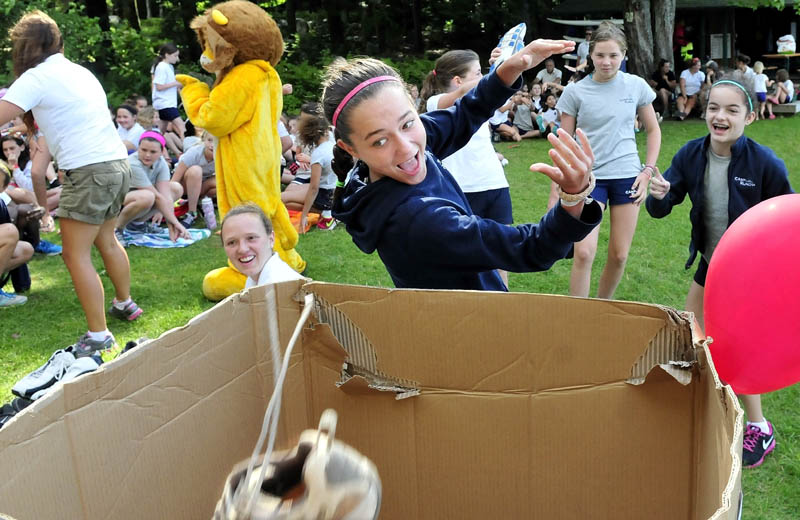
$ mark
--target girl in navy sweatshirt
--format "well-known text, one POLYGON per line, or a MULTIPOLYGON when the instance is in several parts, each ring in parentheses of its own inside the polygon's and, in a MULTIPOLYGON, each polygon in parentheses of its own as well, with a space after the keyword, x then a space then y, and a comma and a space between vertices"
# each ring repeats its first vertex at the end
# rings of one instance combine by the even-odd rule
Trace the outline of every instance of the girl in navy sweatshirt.
MULTIPOLYGON (((553 166, 535 163, 530 170, 543 172, 562 187, 564 201, 543 217, 539 224, 509 226, 475 216, 457 183, 440 161, 464 146, 500 105, 521 87, 520 74, 552 54, 571 50, 573 42, 537 40, 503 62, 495 72, 484 77, 477 86, 447 109, 418 115, 396 70, 377 60, 367 58, 333 62, 326 73, 322 103, 325 115, 335 128, 338 149, 334 161, 342 162, 342 150, 357 161, 334 203, 334 217, 344 222, 356 245, 366 253, 377 251, 397 287, 450 289, 507 290, 496 269, 518 272, 541 271, 567 255, 573 243, 587 235, 601 220, 602 214, 596 202, 584 202, 592 183, 591 173, 592 155, 587 139, 579 133, 580 147, 569 135, 551 136, 553 166)), ((333 169, 342 172, 341 163, 333 169)))
MULTIPOLYGON (((732 222, 748 209, 762 201, 779 195, 792 193, 785 164, 772 150, 744 136, 744 128, 756 119, 757 99, 752 85, 744 75, 736 74, 733 78, 717 81, 710 89, 705 111, 705 119, 709 132, 708 136, 690 141, 677 152, 663 177, 659 174, 652 178, 646 203, 647 212, 657 219, 669 214, 674 206, 680 204, 688 193, 692 204, 690 212, 691 226, 690 257, 686 265, 687 270, 692 265, 699 251, 701 258, 686 299, 686 310, 693 311, 700 326, 704 327, 703 316, 704 286, 710 258, 722 235, 732 222)), ((758 467, 775 446, 775 433, 772 424, 763 417, 760 395, 741 395, 742 401, 748 417, 747 429, 744 435, 743 467, 758 467)))

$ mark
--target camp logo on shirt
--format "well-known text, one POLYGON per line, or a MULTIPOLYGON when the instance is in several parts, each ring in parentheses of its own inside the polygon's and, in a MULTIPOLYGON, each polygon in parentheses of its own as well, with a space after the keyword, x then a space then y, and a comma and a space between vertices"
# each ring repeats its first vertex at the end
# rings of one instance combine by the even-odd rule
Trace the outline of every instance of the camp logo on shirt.
POLYGON ((620 99, 619 98, 619 102, 628 104, 632 104, 635 103, 634 97, 628 96, 620 99))
POLYGON ((734 181, 738 183, 740 186, 745 187, 754 187, 756 186, 754 182, 752 180, 744 178, 738 177, 734 177, 734 181))

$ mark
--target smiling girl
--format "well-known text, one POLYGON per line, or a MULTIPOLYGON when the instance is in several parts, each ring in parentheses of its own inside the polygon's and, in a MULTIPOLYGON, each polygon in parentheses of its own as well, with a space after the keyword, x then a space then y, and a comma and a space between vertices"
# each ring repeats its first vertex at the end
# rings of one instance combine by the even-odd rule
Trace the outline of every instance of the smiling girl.
MULTIPOLYGON (((722 235, 732 222, 748 209, 762 201, 783 194, 792 193, 785 164, 772 150, 744 136, 744 129, 756 118, 757 99, 754 91, 742 76, 737 73, 736 80, 724 79, 716 82, 710 90, 705 119, 710 135, 690 141, 679 150, 663 177, 657 174, 651 181, 646 207, 652 217, 661 218, 669 214, 673 207, 682 203, 687 193, 692 203, 690 218, 692 226, 690 248, 691 255, 686 265, 687 270, 692 265, 699 251, 701 258, 686 300, 686 310, 693 312, 703 328, 703 304, 705 280, 710 259, 722 235)), ((775 446, 773 426, 763 417, 760 395, 742 395, 742 400, 749 420, 744 437, 743 467, 759 466, 775 446)))
MULTIPOLYGON (((491 290, 507 291, 497 269, 520 272, 545 270, 568 253, 572 242, 587 235, 601 220, 599 205, 584 201, 593 183, 590 172, 593 156, 584 135, 579 133, 582 149, 569 135, 552 136, 550 156, 557 167, 535 163, 530 170, 543 172, 562 187, 564 202, 543 217, 539 224, 509 226, 474 215, 464 194, 441 160, 463 147, 499 106, 521 87, 520 75, 552 54, 572 50, 574 42, 536 40, 502 63, 494 72, 483 77, 474 88, 449 107, 418 116, 397 72, 382 62, 368 58, 334 62, 326 72, 322 102, 325 115, 334 126, 337 146, 357 161, 343 190, 334 201, 334 216, 345 223, 356 245, 366 253, 378 252, 396 287, 491 290)), ((342 171, 336 154, 336 172, 342 171)))
MULTIPOLYGON (((603 22, 593 34, 590 44, 590 75, 567 86, 557 104, 561 117, 561 128, 572 134, 577 127, 585 131, 595 153, 593 171, 598 183, 590 196, 604 207, 610 206, 610 228, 607 260, 598 284, 597 297, 611 299, 622 277, 636 228, 640 206, 646 196, 647 182, 653 173, 660 149, 661 133, 652 104, 655 94, 648 84, 640 77, 619 71, 627 46, 624 34, 620 28, 609 22, 603 22), (637 115, 647 130, 646 163, 642 164, 638 152, 634 130, 634 120, 637 115)), ((570 280, 569 295, 587 297, 590 291, 592 267, 597 250, 599 231, 597 227, 583 240, 575 244, 574 260, 570 280)), ((550 206, 555 204, 556 194, 551 192, 550 206)))
POLYGON ((245 288, 272 283, 300 279, 304 278, 282 260, 273 250, 275 238, 272 224, 260 207, 251 202, 233 207, 226 215, 220 229, 221 239, 227 255, 234 267, 247 276, 245 288))

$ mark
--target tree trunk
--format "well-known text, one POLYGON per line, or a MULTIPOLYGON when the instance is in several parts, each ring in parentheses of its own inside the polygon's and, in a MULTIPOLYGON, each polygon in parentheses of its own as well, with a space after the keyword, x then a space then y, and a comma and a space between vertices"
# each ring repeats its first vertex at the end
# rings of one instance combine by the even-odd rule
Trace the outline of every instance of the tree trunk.
POLYGON ((297 19, 296 15, 297 9, 297 0, 287 0, 286 5, 286 9, 287 31, 288 35, 293 35, 297 33, 297 19))
POLYGON ((422 9, 421 0, 415 0, 411 1, 413 33, 413 39, 412 43, 414 52, 420 53, 424 50, 423 41, 421 17, 422 19, 422 9))
POLYGON ((628 72, 644 77, 649 77, 653 70, 653 38, 651 18, 650 0, 625 0, 625 14, 624 12, 626 38, 628 43, 628 72))
MULTIPOLYGON (((654 46, 655 52, 654 57, 654 61, 661 59, 672 61, 673 57, 673 39, 675 16, 676 0, 652 0, 652 7, 654 22, 654 46)), ((676 64, 673 64, 673 70, 677 70, 676 64)))

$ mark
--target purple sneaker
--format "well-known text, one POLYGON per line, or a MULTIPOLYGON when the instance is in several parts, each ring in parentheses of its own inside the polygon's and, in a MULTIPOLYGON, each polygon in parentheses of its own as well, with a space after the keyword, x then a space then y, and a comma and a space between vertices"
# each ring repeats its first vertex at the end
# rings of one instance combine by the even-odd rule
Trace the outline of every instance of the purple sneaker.
POLYGON ((764 432, 758 427, 750 424, 746 425, 746 429, 743 439, 743 468, 749 468, 758 467, 763 463, 766 455, 772 452, 776 445, 774 427, 769 421, 769 432, 764 432))

